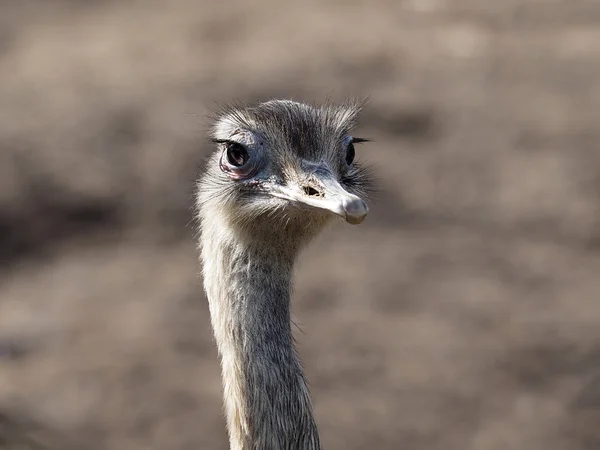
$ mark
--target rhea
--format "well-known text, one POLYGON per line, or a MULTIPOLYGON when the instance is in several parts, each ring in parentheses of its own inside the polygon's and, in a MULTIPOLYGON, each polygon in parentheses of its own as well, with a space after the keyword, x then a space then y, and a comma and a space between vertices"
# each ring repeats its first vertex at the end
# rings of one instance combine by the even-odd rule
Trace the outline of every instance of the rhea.
POLYGON ((198 182, 197 210, 200 227, 200 252, 205 291, 208 299, 212 325, 221 363, 227 429, 232 450, 315 450, 321 447, 306 380, 294 344, 290 315, 290 299, 294 264, 301 249, 337 216, 352 224, 361 223, 369 211, 364 199, 371 185, 367 170, 355 162, 355 144, 364 141, 349 134, 360 110, 360 104, 353 102, 337 105, 313 106, 285 100, 272 100, 258 105, 229 107, 222 111, 212 129, 212 138, 218 149, 209 159, 205 173, 198 182))

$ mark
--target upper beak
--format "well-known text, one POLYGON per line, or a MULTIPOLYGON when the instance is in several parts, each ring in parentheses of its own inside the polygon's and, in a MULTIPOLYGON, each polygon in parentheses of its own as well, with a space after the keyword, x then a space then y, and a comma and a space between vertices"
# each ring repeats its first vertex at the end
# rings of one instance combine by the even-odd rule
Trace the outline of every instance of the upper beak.
POLYGON ((368 213, 368 207, 364 201, 356 195, 352 194, 345 190, 325 166, 319 165, 310 170, 309 175, 305 182, 297 184, 293 186, 275 186, 272 194, 277 197, 284 198, 314 208, 329 211, 344 218, 349 224, 358 224, 362 222, 368 213))

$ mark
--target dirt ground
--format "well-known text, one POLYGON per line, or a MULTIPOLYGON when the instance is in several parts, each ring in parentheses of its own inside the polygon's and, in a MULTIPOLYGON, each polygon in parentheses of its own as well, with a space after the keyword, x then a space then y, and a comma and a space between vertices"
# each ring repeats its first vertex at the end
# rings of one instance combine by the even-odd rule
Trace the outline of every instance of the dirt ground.
POLYGON ((218 364, 196 257, 191 208, 194 182, 211 147, 205 134, 217 102, 257 101, 280 97, 317 102, 348 97, 371 98, 357 133, 374 141, 359 148, 359 159, 373 165, 381 190, 366 222, 357 228, 341 224, 320 237, 300 260, 293 305, 299 349, 311 387, 325 449, 480 450, 598 450, 600 441, 600 2, 555 0, 256 1, 41 1, 0 2, 0 449, 178 450, 227 449, 218 364))

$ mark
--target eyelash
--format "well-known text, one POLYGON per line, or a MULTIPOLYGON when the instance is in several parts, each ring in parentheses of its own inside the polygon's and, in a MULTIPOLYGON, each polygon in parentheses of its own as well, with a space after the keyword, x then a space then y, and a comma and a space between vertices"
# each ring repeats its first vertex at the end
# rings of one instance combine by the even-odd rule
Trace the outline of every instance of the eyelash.
POLYGON ((236 141, 225 139, 211 139, 211 142, 218 144, 232 144, 237 143, 236 141))

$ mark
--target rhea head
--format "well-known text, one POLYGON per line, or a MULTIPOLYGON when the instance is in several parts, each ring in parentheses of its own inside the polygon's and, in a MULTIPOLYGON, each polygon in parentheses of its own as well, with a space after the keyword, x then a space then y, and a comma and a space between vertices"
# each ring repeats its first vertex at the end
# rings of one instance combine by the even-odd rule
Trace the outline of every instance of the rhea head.
POLYGON ((225 217, 226 223, 220 224, 241 233, 249 232, 251 238, 286 240, 303 244, 337 216, 352 224, 362 223, 368 212, 368 207, 363 199, 370 189, 371 181, 367 171, 355 161, 355 145, 366 140, 351 135, 351 131, 362 105, 356 102, 318 107, 285 100, 275 100, 248 107, 227 107, 218 118, 212 130, 212 139, 219 147, 210 159, 205 176, 200 180, 198 200, 203 227, 210 221, 225 217))

